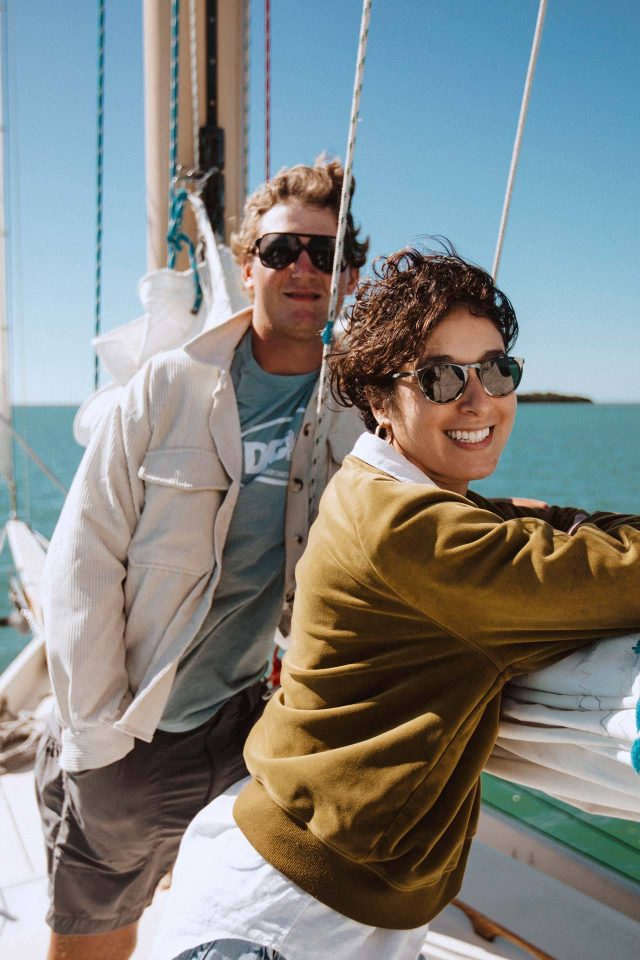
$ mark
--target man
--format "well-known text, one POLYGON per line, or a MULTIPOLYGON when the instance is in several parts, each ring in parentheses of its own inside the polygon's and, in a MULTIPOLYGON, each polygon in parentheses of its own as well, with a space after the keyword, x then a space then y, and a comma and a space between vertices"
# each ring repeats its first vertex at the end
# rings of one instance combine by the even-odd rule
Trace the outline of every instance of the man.
MULTIPOLYGON (((152 359, 130 383, 120 404, 99 428, 82 461, 52 541, 46 567, 45 610, 47 645, 58 717, 40 748, 36 779, 49 859, 52 937, 48 960, 126 960, 134 950, 137 922, 161 877, 172 866, 185 825, 207 802, 245 774, 242 752, 244 739, 263 708, 264 676, 276 626, 286 631, 293 597, 294 568, 307 540, 317 384, 322 351, 319 334, 326 321, 342 174, 337 161, 283 170, 249 198, 234 247, 253 306, 180 348, 152 359)), ((325 412, 330 432, 313 469, 322 489, 362 429, 358 417, 333 405, 325 412)), ((367 254, 349 217, 339 299, 352 291, 367 254)))

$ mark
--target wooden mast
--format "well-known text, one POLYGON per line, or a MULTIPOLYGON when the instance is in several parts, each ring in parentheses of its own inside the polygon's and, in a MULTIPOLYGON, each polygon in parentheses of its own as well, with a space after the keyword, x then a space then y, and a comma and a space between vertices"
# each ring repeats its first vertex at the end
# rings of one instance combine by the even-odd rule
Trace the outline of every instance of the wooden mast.
MULTIPOLYGON (((147 198, 147 261, 150 270, 165 266, 167 261, 166 237, 168 216, 170 95, 171 0, 144 0, 143 17, 144 51, 145 153, 147 198)), ((241 215, 246 191, 245 78, 246 44, 245 0, 218 0, 213 5, 217 23, 217 124, 224 129, 225 149, 224 153, 225 243, 241 215)), ((180 10, 180 45, 178 163, 184 168, 192 169, 194 164, 189 39, 189 7, 184 1, 180 10)), ((207 121, 206 59, 207 7, 211 10, 211 0, 196 0, 197 33, 197 68, 199 95, 199 128, 207 121)))

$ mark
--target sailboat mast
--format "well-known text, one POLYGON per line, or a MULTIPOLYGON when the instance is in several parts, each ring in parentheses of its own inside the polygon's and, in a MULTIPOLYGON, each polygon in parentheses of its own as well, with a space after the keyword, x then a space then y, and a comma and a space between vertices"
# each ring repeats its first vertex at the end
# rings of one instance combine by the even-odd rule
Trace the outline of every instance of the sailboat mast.
POLYGON ((6 483, 9 492, 11 513, 15 516, 17 508, 13 458, 12 419, 9 385, 10 380, 7 296, 7 282, 8 278, 7 259, 8 246, 5 207, 5 147, 6 85, 5 81, 7 57, 7 11, 6 4, 0 2, 0 474, 6 483))
MULTIPOLYGON (((217 125, 224 130, 224 202, 223 221, 225 242, 240 219, 246 193, 246 169, 247 141, 245 118, 246 95, 247 27, 246 0, 196 0, 197 61, 199 129, 206 132, 214 112, 217 125), (216 49, 210 47, 213 38, 216 49), (215 95, 215 106, 210 102, 215 95)), ((169 175, 171 7, 171 0, 144 0, 143 12, 146 187, 147 191, 147 267, 151 270, 166 266, 169 175)), ((189 3, 181 2, 179 19, 180 31, 179 112, 177 161, 183 170, 194 169, 194 159, 189 32, 189 3)))

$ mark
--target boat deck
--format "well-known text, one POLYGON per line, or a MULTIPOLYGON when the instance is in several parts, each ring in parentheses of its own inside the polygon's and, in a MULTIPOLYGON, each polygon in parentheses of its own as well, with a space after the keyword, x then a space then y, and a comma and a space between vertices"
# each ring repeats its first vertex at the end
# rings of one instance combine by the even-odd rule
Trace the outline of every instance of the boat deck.
MULTIPOLYGON (((538 948, 538 954, 529 952, 498 935, 492 942, 474 933, 470 921, 461 910, 451 905, 432 923, 425 950, 426 960, 530 960, 534 957, 558 960, 604 960, 636 960, 640 931, 639 923, 559 881, 480 842, 475 843, 460 899, 538 948)), ((15 960, 19 957, 35 960, 45 957, 48 932, 44 919, 46 908, 46 863, 31 770, 0 776, 0 818, 2 841, 2 856, 0 862, 0 960, 15 960)), ((159 889, 153 904, 144 914, 134 960, 145 960, 149 955, 157 916, 166 894, 159 889)))

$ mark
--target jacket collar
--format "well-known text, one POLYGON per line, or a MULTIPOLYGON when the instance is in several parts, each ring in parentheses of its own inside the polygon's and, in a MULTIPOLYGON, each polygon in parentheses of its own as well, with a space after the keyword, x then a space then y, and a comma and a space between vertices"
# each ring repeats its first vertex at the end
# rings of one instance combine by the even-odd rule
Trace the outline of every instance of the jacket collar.
POLYGON ((224 368, 229 366, 236 348, 241 339, 251 325, 253 308, 249 306, 231 316, 228 320, 199 334, 184 345, 183 349, 193 358, 201 362, 224 368))
POLYGON ((437 486, 428 476, 385 441, 371 433, 363 433, 358 439, 350 454, 402 482, 426 484, 433 487, 437 486))

